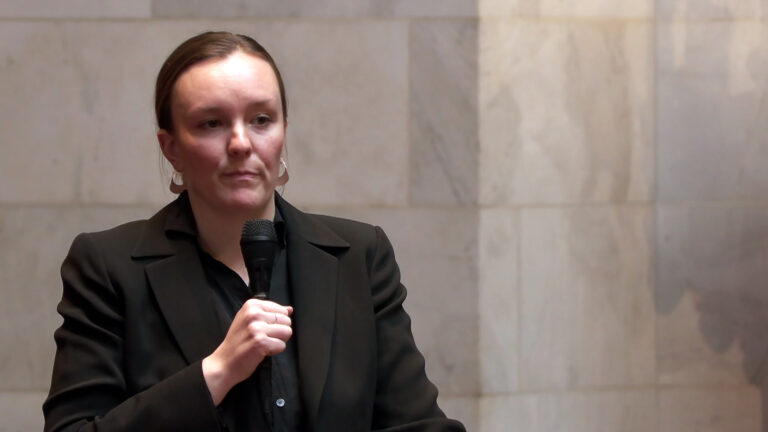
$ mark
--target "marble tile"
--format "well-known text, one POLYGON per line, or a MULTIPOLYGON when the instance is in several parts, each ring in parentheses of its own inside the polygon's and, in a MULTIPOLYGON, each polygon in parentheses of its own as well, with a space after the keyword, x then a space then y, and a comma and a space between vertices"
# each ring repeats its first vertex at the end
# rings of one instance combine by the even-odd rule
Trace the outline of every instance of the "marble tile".
POLYGON ((768 123, 764 121, 768 112, 768 106, 764 102, 768 88, 765 77, 768 73, 768 47, 764 42, 768 34, 768 24, 760 22, 659 23, 657 32, 658 72, 658 198, 665 202, 683 200, 764 199, 768 194, 768 174, 764 161, 768 160, 768 123))
POLYGON ((70 201, 78 197, 79 157, 84 139, 90 139, 90 125, 79 104, 80 92, 76 85, 78 72, 71 64, 63 27, 58 24, 24 24, 5 22, 0 28, 0 37, 4 42, 0 48, 0 77, 0 100, 4 101, 0 106, 0 196, 0 202, 70 201))
POLYGON ((765 241, 768 236, 768 207, 728 204, 692 204, 688 205, 662 205, 657 208, 656 221, 656 301, 658 334, 657 345, 659 382, 666 384, 742 384, 747 382, 760 383, 767 377, 763 366, 768 348, 763 330, 768 326, 768 294, 765 289, 768 278, 768 246, 765 241))
POLYGON ((477 431, 479 422, 478 413, 478 398, 473 396, 469 397, 446 397, 438 396, 438 402, 439 406, 449 418, 455 419, 463 423, 467 431, 477 431))
POLYGON ((295 0, 284 0, 277 2, 256 2, 244 0, 217 0, 213 1, 193 0, 155 0, 152 7, 154 16, 171 18, 204 17, 219 17, 232 18, 247 17, 268 18, 347 17, 451 17, 476 16, 477 12, 476 0, 388 0, 384 2, 373 0, 317 0, 310 2, 295 0))
POLYGON ((519 331, 520 308, 519 263, 518 250, 519 246, 519 221, 518 212, 513 210, 497 210, 487 209, 480 211, 478 229, 478 259, 479 321, 479 361, 481 390, 483 394, 511 392, 517 390, 519 381, 518 375, 520 338, 519 331))
POLYGON ((393 0, 384 2, 372 0, 376 16, 419 17, 476 17, 478 13, 478 0, 393 0))
POLYGON ((476 267, 474 261, 458 259, 425 257, 420 259, 415 258, 399 262, 402 272, 403 282, 408 290, 408 297, 403 305, 412 318, 414 337, 420 350, 426 358, 426 370, 429 377, 438 387, 441 393, 446 396, 476 394, 478 390, 478 315, 477 308, 476 267))
POLYGON ((115 0, 73 0, 61 1, 39 0, 4 0, 0 5, 0 18, 145 18, 151 15, 151 0, 135 0, 131 1, 115 0))
POLYGON ((480 27, 480 126, 479 191, 481 204, 509 204, 649 201, 652 197, 653 171, 653 91, 652 26, 645 22, 588 22, 491 20, 480 27))
POLYGON ((294 203, 304 205, 401 205, 408 201, 408 66, 407 25, 399 22, 313 22, 259 27, 275 56, 287 85, 289 112, 287 142, 291 181, 285 187, 294 203))
POLYGON ((654 0, 593 0, 583 1, 553 0, 479 0, 478 8, 480 17, 536 16, 551 17, 605 18, 654 18, 654 0))
POLYGON ((410 185, 411 202, 417 204, 469 204, 477 201, 477 154, 478 150, 477 73, 477 20, 415 21, 411 23, 410 52, 410 185))
POLYGON ((521 320, 520 385, 523 390, 574 389, 590 386, 613 386, 648 385, 655 382, 655 348, 650 245, 652 233, 651 212, 644 206, 553 208, 522 210, 520 224, 521 320))
POLYGON ((724 18, 765 18, 768 14, 768 1, 763 0, 656 0, 656 12, 658 17, 666 19, 701 19, 724 18))
POLYGON ((0 289, 5 299, 0 304, 0 314, 3 318, 0 328, 0 346, 15 348, 0 350, 0 390, 39 390, 48 389, 55 346, 52 335, 62 321, 55 310, 61 295, 60 266, 76 234, 85 231, 95 231, 127 221, 151 215, 152 209, 128 207, 111 209, 63 207, 13 207, 3 206, 0 210, 0 242, 5 250, 14 252, 0 254, 0 289))
POLYGON ((0 38, 11 43, 3 44, 2 83, 0 87, 0 99, 20 101, 0 105, 3 122, 14 127, 0 127, 0 172, 8 181, 0 181, 0 201, 44 203, 73 201, 109 203, 165 202, 169 196, 159 174, 159 151, 154 134, 152 95, 155 75, 163 58, 182 33, 191 34, 189 29, 172 35, 163 25, 138 22, 110 22, 86 21, 69 23, 31 21, 22 23, 5 23, 0 29, 0 38))
POLYGON ((43 392, 0 392, 0 418, 4 419, 0 427, 0 432, 36 431, 43 430, 43 423, 42 404, 45 399, 47 394, 43 392))
POLYGON ((658 432, 719 432, 724 431, 757 432, 767 430, 761 424, 761 417, 766 414, 761 412, 761 396, 759 390, 752 388, 717 388, 713 389, 661 389, 658 393, 659 406, 658 410, 659 424, 658 432))
POLYGON ((557 431, 580 432, 647 432, 656 430, 657 418, 656 398, 653 390, 628 390, 624 391, 606 391, 583 393, 550 393, 514 396, 483 396, 480 400, 480 432, 506 432, 512 430, 519 432, 548 432, 557 431))

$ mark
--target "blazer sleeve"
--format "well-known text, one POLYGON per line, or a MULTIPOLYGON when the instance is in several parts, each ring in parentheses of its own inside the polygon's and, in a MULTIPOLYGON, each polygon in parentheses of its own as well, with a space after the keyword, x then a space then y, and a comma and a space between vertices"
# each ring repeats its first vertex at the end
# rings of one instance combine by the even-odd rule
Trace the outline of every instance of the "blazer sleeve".
POLYGON ((161 431, 165 430, 194 431, 220 431, 218 418, 202 374, 201 361, 194 363, 139 393, 129 394, 122 366, 124 361, 123 350, 124 323, 121 294, 115 290, 102 254, 89 234, 81 234, 75 240, 62 266, 63 296, 57 309, 64 322, 53 335, 57 346, 49 395, 43 406, 46 431, 161 431))
POLYGON ((372 424, 373 430, 386 431, 465 431, 463 425, 457 421, 447 419, 437 404, 437 389, 428 379, 425 372, 425 361, 415 344, 411 329, 411 320, 402 305, 406 297, 406 290, 400 281, 400 274, 390 242, 379 227, 375 227, 376 247, 370 259, 370 276, 376 324, 377 342, 377 379, 372 424))

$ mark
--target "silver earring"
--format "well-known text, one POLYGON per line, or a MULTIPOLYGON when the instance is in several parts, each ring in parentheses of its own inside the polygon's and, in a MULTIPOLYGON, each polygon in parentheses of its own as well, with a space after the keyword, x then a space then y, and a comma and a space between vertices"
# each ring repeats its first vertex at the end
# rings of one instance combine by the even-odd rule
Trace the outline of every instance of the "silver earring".
POLYGON ((276 183, 277 188, 278 186, 278 192, 282 193, 284 184, 289 180, 288 168, 285 159, 281 157, 280 161, 280 165, 278 175, 279 173, 276 183))
POLYGON ((182 174, 174 170, 171 176, 171 180, 169 185, 169 189, 172 193, 176 194, 180 194, 186 189, 184 185, 183 178, 182 174))

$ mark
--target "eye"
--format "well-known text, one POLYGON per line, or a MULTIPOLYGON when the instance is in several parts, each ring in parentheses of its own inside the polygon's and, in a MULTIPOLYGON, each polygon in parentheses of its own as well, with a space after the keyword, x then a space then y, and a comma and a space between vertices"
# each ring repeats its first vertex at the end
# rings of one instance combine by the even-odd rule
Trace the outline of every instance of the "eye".
POLYGON ((209 119, 201 122, 199 126, 203 129, 213 129, 221 126, 222 124, 221 120, 215 119, 209 119))
POLYGON ((252 124, 262 127, 269 125, 272 121, 271 117, 265 114, 262 114, 257 116, 252 120, 252 124))

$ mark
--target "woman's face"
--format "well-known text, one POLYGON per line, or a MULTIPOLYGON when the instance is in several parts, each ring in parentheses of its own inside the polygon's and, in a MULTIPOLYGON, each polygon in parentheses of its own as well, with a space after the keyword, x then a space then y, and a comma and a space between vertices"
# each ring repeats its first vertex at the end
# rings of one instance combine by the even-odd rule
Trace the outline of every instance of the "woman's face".
POLYGON ((182 174, 190 199, 214 211, 224 211, 231 215, 246 213, 251 217, 265 217, 272 204, 274 190, 277 184, 281 153, 284 145, 285 131, 279 86, 271 66, 261 58, 237 50, 226 58, 208 60, 194 65, 182 74, 175 84, 171 101, 171 109, 174 131, 159 131, 158 136, 163 153, 177 171, 182 174))

